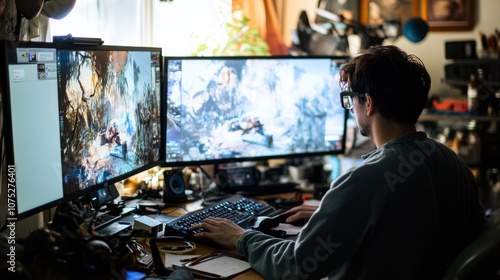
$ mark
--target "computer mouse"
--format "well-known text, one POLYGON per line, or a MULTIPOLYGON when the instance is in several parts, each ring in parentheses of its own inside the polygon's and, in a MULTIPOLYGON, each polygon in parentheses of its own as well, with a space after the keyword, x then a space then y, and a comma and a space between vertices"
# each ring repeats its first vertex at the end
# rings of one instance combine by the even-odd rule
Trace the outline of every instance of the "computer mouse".
MULTIPOLYGON (((286 214, 279 214, 275 216, 271 217, 263 217, 259 220, 258 220, 256 224, 258 223, 257 227, 260 228, 273 228, 277 227, 280 223, 287 223, 286 219, 294 213, 288 213, 286 214)), ((307 221, 308 220, 302 219, 289 223, 295 226, 303 226, 307 221)))

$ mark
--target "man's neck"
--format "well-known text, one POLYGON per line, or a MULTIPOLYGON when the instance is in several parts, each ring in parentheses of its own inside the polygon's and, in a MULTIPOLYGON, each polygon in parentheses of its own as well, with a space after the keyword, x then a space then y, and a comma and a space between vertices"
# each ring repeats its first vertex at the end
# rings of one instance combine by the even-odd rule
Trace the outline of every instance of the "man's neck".
POLYGON ((371 137, 375 144, 377 148, 381 146, 389 141, 393 139, 398 138, 411 132, 415 132, 416 128, 414 124, 403 123, 399 123, 388 121, 379 116, 378 116, 377 120, 373 122, 372 133, 371 137))

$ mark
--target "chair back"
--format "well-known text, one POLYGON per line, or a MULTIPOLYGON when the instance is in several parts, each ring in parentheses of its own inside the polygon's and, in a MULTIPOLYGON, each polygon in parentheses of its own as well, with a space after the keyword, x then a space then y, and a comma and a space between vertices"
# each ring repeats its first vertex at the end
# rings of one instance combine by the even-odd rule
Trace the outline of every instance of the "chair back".
POLYGON ((454 259, 447 269, 443 278, 445 280, 486 279, 491 280, 496 279, 496 280, 500 279, 500 209, 498 209, 492 213, 481 232, 475 240, 460 252, 458 256, 454 259))

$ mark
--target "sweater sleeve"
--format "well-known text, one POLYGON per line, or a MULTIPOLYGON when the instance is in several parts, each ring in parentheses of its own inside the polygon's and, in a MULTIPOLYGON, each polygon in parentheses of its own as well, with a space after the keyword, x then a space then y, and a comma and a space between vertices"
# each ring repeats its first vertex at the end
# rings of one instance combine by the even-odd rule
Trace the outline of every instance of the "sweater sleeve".
POLYGON ((375 223, 384 203, 386 192, 376 188, 366 188, 366 184, 359 178, 355 178, 353 172, 348 172, 335 181, 332 187, 324 196, 319 207, 310 220, 302 229, 298 236, 296 241, 274 238, 259 232, 250 230, 245 232, 238 242, 238 250, 249 259, 250 264, 255 270, 268 279, 319 279, 328 275, 339 269, 356 251, 375 223))

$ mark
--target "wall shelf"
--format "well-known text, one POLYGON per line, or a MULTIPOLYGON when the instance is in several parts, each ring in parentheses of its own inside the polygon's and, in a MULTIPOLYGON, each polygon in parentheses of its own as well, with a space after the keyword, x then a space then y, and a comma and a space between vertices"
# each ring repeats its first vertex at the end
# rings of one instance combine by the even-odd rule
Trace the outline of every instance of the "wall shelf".
POLYGON ((468 122, 472 121, 483 122, 500 122, 500 116, 494 115, 495 116, 481 115, 458 114, 453 113, 449 114, 424 113, 420 116, 419 121, 425 121, 448 122, 468 122))
MULTIPOLYGON (((491 169, 500 169, 500 135, 497 130, 500 129, 500 115, 477 115, 452 113, 448 114, 442 113, 427 113, 423 112, 419 118, 419 122, 431 137, 435 136, 430 132, 442 131, 443 127, 456 132, 461 131, 467 133, 476 133, 479 146, 472 146, 471 150, 465 149, 465 153, 461 155, 470 168, 478 171, 477 175, 483 205, 488 204, 491 189, 489 176, 491 169)), ((462 150, 458 147, 459 156, 462 150)), ((446 143, 450 145, 449 138, 446 143)))

